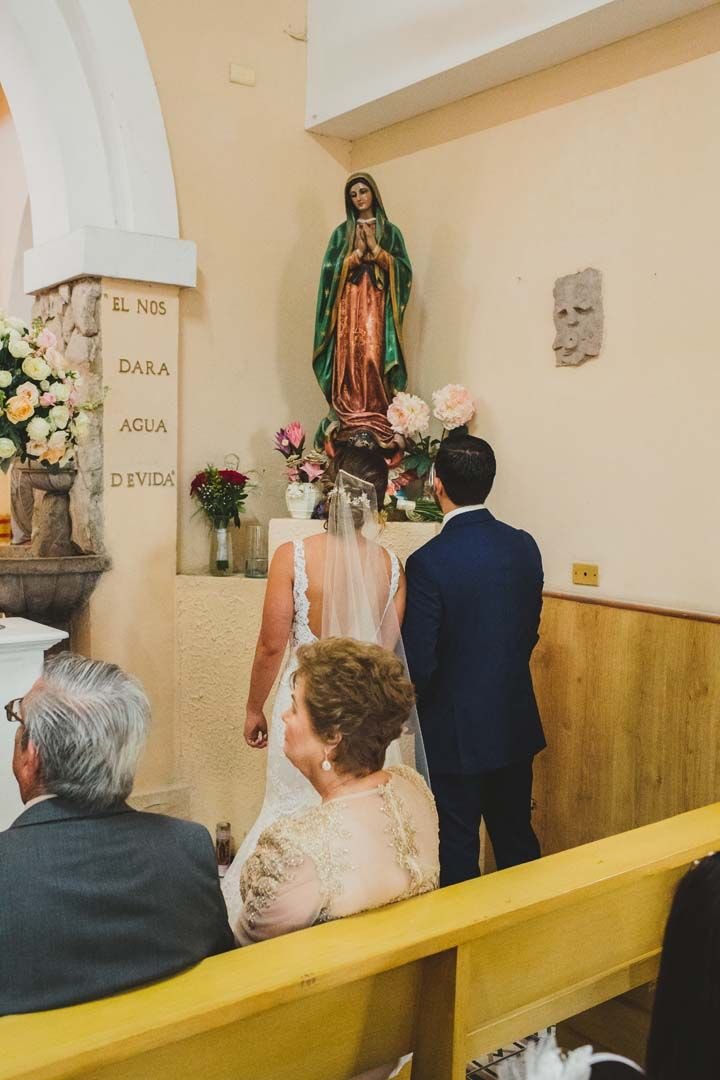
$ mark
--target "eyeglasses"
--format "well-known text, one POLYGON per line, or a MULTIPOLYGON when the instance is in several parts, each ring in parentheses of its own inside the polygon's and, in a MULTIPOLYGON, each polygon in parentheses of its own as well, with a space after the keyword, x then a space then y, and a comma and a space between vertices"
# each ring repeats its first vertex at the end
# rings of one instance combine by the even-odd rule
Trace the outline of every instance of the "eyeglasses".
POLYGON ((24 720, 18 711, 22 702, 22 698, 16 698, 8 702, 5 706, 6 717, 9 722, 17 722, 24 725, 24 720))

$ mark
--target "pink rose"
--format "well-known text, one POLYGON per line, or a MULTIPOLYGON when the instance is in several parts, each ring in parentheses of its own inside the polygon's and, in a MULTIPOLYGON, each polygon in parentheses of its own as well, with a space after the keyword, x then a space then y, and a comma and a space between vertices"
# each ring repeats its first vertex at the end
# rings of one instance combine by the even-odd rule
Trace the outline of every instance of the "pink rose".
POLYGON ((445 429, 450 430, 466 425, 471 420, 475 413, 475 405, 468 389, 459 384, 449 384, 432 394, 435 416, 443 425, 445 429))
POLYGON ((41 406, 53 406, 56 404, 56 400, 55 395, 45 392, 39 397, 39 402, 41 406))
POLYGON ((45 327, 37 336, 36 341, 37 345, 40 349, 55 348, 57 341, 57 337, 52 331, 45 327))

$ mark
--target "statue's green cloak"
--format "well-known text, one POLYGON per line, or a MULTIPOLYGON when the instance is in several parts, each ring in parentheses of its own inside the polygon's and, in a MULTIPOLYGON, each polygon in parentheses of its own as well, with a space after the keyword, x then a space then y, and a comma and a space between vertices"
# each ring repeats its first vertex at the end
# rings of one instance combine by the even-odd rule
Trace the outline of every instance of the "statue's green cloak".
MULTIPOLYGON (((362 172, 350 175, 345 186, 346 221, 333 231, 323 260, 316 309, 313 369, 328 403, 332 406, 333 365, 338 307, 348 273, 348 258, 353 251, 356 217, 349 193, 350 187, 359 180, 364 180, 374 192, 377 241, 390 257, 389 273, 374 264, 373 273, 377 285, 386 289, 384 375, 389 397, 406 387, 407 379, 402 332, 402 326, 411 288, 412 271, 401 231, 387 219, 378 186, 369 174, 362 172)), ((335 417, 332 411, 316 433, 316 445, 322 445, 325 431, 335 417)))

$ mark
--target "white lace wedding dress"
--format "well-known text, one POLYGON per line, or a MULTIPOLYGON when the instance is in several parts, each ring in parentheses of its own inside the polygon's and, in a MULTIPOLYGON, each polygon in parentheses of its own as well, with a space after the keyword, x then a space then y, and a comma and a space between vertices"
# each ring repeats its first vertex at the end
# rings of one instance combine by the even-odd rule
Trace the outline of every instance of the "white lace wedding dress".
MULTIPOLYGON (((268 736, 265 796, 259 816, 244 839, 222 882, 222 888, 228 911, 230 924, 235 926, 242 903, 240 888, 240 877, 245 862, 252 853, 263 830, 276 822, 279 817, 320 803, 320 796, 311 784, 286 757, 284 751, 284 727, 281 715, 289 708, 291 701, 291 677, 297 665, 296 652, 299 646, 316 642, 319 638, 310 630, 309 617, 308 582, 303 541, 297 539, 294 543, 294 571, 293 594, 294 615, 291 633, 289 654, 277 689, 268 736)), ((396 554, 389 552, 391 564, 390 582, 386 608, 394 601, 400 579, 400 565, 396 554)), ((398 745, 392 744, 385 759, 387 765, 401 764, 402 756, 398 745)))

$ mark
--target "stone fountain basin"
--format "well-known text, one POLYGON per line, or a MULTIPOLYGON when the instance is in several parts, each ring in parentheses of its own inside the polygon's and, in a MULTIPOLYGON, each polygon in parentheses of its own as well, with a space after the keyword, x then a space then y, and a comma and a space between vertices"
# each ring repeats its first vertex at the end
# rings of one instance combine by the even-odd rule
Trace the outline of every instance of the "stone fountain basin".
POLYGON ((86 604, 102 573, 111 567, 110 557, 103 555, 74 555, 58 557, 37 557, 27 554, 27 547, 2 545, 0 549, 0 608, 5 614, 43 621, 49 617, 67 619, 77 610, 86 604))

